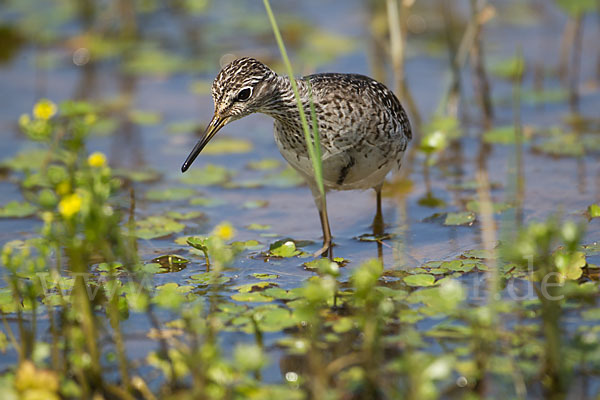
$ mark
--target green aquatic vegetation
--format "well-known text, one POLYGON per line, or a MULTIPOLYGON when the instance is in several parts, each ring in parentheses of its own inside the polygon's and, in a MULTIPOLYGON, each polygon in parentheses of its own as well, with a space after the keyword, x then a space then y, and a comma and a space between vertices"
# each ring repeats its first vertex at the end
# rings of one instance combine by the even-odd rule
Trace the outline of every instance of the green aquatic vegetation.
POLYGON ((209 271, 204 273, 196 274, 192 275, 189 279, 189 283, 197 285, 197 284, 202 285, 222 285, 231 281, 230 277, 225 276, 218 272, 209 271))
POLYGON ((202 130, 201 126, 194 120, 185 120, 181 121, 178 121, 167 124, 166 129, 167 133, 174 134, 186 134, 202 130))
POLYGON ((534 143, 532 147, 534 151, 538 151, 550 155, 554 156, 577 157, 585 155, 585 147, 581 140, 580 135, 573 133, 566 133, 564 134, 558 135, 542 140, 539 142, 534 143))
POLYGON ((114 175, 121 178, 135 182, 146 183, 151 183, 159 181, 162 177, 161 173, 154 169, 147 166, 142 169, 134 169, 116 168, 113 172, 114 175))
POLYGON ((231 246, 236 249, 240 249, 240 251, 246 251, 244 250, 253 251, 260 250, 264 248, 263 244, 258 241, 254 239, 248 239, 250 240, 242 241, 235 241, 231 242, 231 246))
POLYGON ((182 182, 182 183, 199 186, 221 185, 229 181, 234 176, 235 172, 222 166, 207 164, 200 168, 192 169, 178 179, 182 182))
MULTIPOLYGON (((499 214, 513 207, 513 205, 508 203, 502 202, 494 202, 490 205, 492 205, 492 209, 495 214, 499 214)), ((480 202, 476 200, 470 200, 466 205, 466 209, 471 212, 476 213, 476 214, 480 212, 480 202)))
POLYGON ((247 302, 251 303, 260 302, 271 302, 274 300, 272 297, 266 296, 259 292, 243 292, 241 293, 232 294, 231 297, 234 300, 240 302, 247 302))
POLYGON ((252 142, 246 139, 235 138, 223 136, 219 136, 212 140, 211 140, 210 144, 203 150, 203 154, 213 155, 230 154, 239 154, 246 153, 250 152, 253 148, 252 142))
POLYGON ((265 231, 271 229, 271 227, 270 225, 254 223, 248 224, 245 228, 252 231, 265 231))
POLYGON ((180 212, 178 211, 168 211, 166 214, 167 217, 177 220, 192 220, 204 217, 205 215, 203 212, 199 211, 180 212))
POLYGON ((560 103, 566 101, 568 98, 568 91, 560 88, 553 89, 535 90, 534 89, 524 90, 521 93, 521 100, 526 104, 537 105, 553 103, 560 103))
POLYGON ((154 258, 151 262, 158 264, 161 268, 160 272, 176 272, 181 270, 185 268, 190 261, 185 258, 175 254, 167 254, 154 258))
POLYGON ((227 204, 226 200, 213 198, 198 197, 194 197, 189 200, 189 205, 191 206, 212 207, 216 207, 221 206, 227 204))
MULTIPOLYGON (((483 136, 483 140, 488 143, 497 144, 506 144, 504 145, 514 144, 516 141, 516 135, 514 127, 512 126, 506 126, 498 127, 494 129, 484 132, 483 136)), ((525 135, 521 138, 526 143, 529 139, 528 130, 525 130, 525 135)))
POLYGON ((347 265, 350 261, 340 257, 334 257, 333 260, 317 259, 312 260, 304 262, 303 265, 305 269, 312 270, 322 271, 329 268, 331 263, 335 263, 336 267, 335 268, 343 267, 347 265))
POLYGON ((444 225, 452 226, 463 225, 471 225, 476 221, 476 216, 474 212, 467 211, 465 212, 450 212, 446 214, 444 221, 444 225))
POLYGON ((250 161, 246 166, 250 169, 260 171, 273 170, 278 168, 282 166, 282 162, 278 159, 270 158, 266 158, 256 161, 250 161))
POLYGON ((179 55, 169 52, 154 45, 148 44, 144 44, 137 47, 133 53, 127 58, 123 64, 124 71, 138 76, 151 75, 160 76, 169 75, 184 70, 187 66, 184 58, 179 55))
POLYGON ((505 79, 512 80, 521 79, 525 71, 526 67, 525 63, 522 57, 514 57, 504 60, 490 63, 489 70, 492 74, 505 79))
POLYGON ((588 218, 592 219, 595 218, 600 218, 600 205, 598 204, 590 204, 592 205, 588 206, 587 211, 588 218))
MULTIPOLYGON (((38 210, 43 225, 36 240, 13 242, 3 250, 6 284, 0 291, 0 309, 8 322, 0 332, 0 350, 19 360, 0 373, 0 398, 26 398, 36 394, 45 398, 164 398, 181 397, 215 399, 224 398, 404 398, 485 397, 493 393, 522 399, 533 393, 547 398, 575 387, 574 378, 592 381, 600 363, 598 317, 593 305, 598 295, 598 267, 592 263, 600 252, 598 244, 580 245, 581 232, 564 223, 526 228, 526 234, 501 245, 505 258, 485 266, 492 255, 484 250, 468 250, 456 259, 429 262, 408 270, 386 260, 386 270, 376 261, 340 268, 346 260, 311 260, 300 266, 305 259, 264 259, 266 269, 245 270, 267 246, 255 240, 234 241, 234 227, 223 225, 202 237, 181 237, 165 251, 163 241, 148 243, 159 260, 142 264, 137 258, 135 231, 140 205, 130 204, 122 185, 132 185, 138 200, 154 190, 157 199, 164 199, 154 185, 127 182, 138 179, 149 184, 162 178, 145 166, 133 171, 113 171, 100 156, 88 159, 84 141, 109 117, 87 105, 58 106, 58 114, 31 128, 29 136, 43 146, 39 154, 24 157, 10 173, 24 191, 24 198, 38 210), (146 315, 151 326, 146 337, 154 351, 147 357, 128 358, 121 333, 123 320, 134 324, 146 315), (502 279, 502 296, 492 307, 476 290, 495 264, 502 279), (549 294, 565 297, 554 304, 541 298, 544 268, 556 273, 549 294), (531 286, 526 300, 511 297, 515 284, 531 286), (290 289, 290 272, 309 279, 290 289), (212 271, 197 273, 204 265, 197 255, 209 257, 212 271), (160 262, 173 271, 186 264, 184 273, 156 276, 165 271, 160 262), (184 281, 157 285, 154 280, 177 278, 184 281), (533 256, 533 278, 523 254, 533 256), (170 253, 182 251, 189 263, 170 253), (230 337, 246 342, 230 346, 230 337), (279 366, 282 378, 271 374, 279 366), (90 301, 81 293, 95 293, 90 301), (55 136, 57 129, 66 133, 64 137, 55 136), (247 257, 238 265, 235 256, 247 257), (276 379, 286 384, 266 384, 276 379), (92 112, 98 120, 90 124, 92 112), (589 322, 574 328, 582 319, 589 322)), ((200 211, 170 210, 164 215, 177 223, 201 218, 200 211)), ((258 162, 248 174, 277 174, 280 162, 258 162)), ((174 12, 207 7, 204 0, 173 3, 174 12)), ((596 150, 593 134, 580 133, 585 155, 596 150)), ((296 257, 304 244, 293 240, 294 247, 280 245, 278 251, 296 257)), ((153 1, 134 4, 134 12, 153 12, 159 7, 153 1)), ((218 204, 215 198, 194 197, 189 200, 195 207, 218 204)), ((282 27, 292 42, 307 28, 282 27)), ((476 182, 463 181, 456 190, 477 190, 476 182)), ((479 203, 469 200, 465 211, 479 213, 479 203)), ((270 185, 264 175, 251 184, 257 187, 270 185)), ((50 115, 53 105, 44 103, 39 115, 50 115)), ((243 229, 263 231, 271 227, 252 224, 243 229)), ((502 212, 509 204, 493 203, 494 212, 502 212)), ((188 228, 204 232, 204 219, 200 228, 194 220, 188 228)), ((447 150, 450 136, 434 152, 447 150)), ((536 136, 535 144, 557 138, 536 136)), ((266 32, 263 19, 251 22, 266 32)), ((167 201, 186 200, 179 192, 167 201)), ((244 230, 244 239, 259 235, 244 230)), ((471 196, 457 193, 462 203, 471 196)), ((591 218, 596 209, 589 207, 587 215, 591 218)), ((441 223, 448 213, 437 216, 441 223)), ((229 190, 228 199, 237 195, 229 190)), ((43 30, 48 21, 40 21, 43 30)))
POLYGON ((161 122, 162 117, 159 113, 151 111, 134 109, 129 111, 127 115, 130 121, 135 124, 142 125, 155 125, 161 122))
POLYGON ((185 227, 185 225, 173 219, 166 216, 154 215, 136 221, 136 236, 141 239, 146 239, 146 240, 163 237, 182 231, 185 227))
POLYGON ((566 12, 570 15, 575 16, 583 14, 587 12, 593 12, 597 10, 597 3, 593 0, 556 0, 556 4, 566 12))
POLYGON ((179 309, 182 305, 190 299, 188 294, 193 288, 193 286, 187 285, 181 286, 173 282, 155 287, 155 293, 152 298, 152 302, 163 308, 175 310, 179 309))
POLYGON ((45 162, 52 161, 49 158, 50 154, 46 150, 38 148, 33 148, 19 151, 15 156, 5 159, 0 162, 1 166, 14 171, 32 171, 39 170, 45 162))
POLYGON ((262 273, 253 273, 252 276, 256 278, 261 280, 270 279, 276 279, 280 276, 276 274, 262 273))
POLYGON ((446 207, 446 204, 444 200, 440 198, 434 196, 432 192, 427 192, 423 197, 419 198, 418 203, 419 205, 431 208, 442 208, 446 207))
POLYGON ((302 254, 302 253, 297 247, 296 243, 293 240, 285 239, 283 240, 279 240, 271 244, 269 247, 268 255, 276 257, 287 258, 298 256, 302 254))
POLYGON ((37 207, 27 202, 12 201, 0 207, 0 218, 19 218, 28 217, 34 215, 38 209, 37 207))
POLYGON ((409 275, 403 278, 403 281, 409 286, 418 287, 422 287, 431 286, 435 284, 435 276, 431 274, 415 274, 413 275, 409 275))
POLYGON ((162 190, 158 189, 154 189, 148 190, 145 194, 145 199, 152 201, 174 201, 185 200, 190 198, 197 194, 197 193, 194 189, 190 188, 175 187, 173 188, 169 188, 162 190))
POLYGON ((213 81, 207 80, 195 80, 190 86, 190 91, 195 94, 200 95, 209 95, 211 92, 213 81))
POLYGON ((266 200, 247 200, 249 201, 245 201, 242 205, 242 208, 247 209, 251 209, 264 208, 268 206, 269 202, 266 200))

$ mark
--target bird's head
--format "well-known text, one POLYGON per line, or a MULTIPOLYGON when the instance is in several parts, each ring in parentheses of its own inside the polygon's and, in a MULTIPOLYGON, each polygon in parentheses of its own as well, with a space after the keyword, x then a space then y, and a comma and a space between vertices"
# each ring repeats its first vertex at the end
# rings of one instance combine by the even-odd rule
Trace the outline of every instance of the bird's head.
POLYGON ((259 111, 269 102, 273 95, 271 82, 278 76, 272 70, 257 60, 249 57, 245 57, 233 61, 222 69, 214 80, 212 87, 212 95, 215 107, 214 114, 203 135, 191 152, 182 166, 182 172, 186 171, 213 136, 224 126, 230 122, 259 111))

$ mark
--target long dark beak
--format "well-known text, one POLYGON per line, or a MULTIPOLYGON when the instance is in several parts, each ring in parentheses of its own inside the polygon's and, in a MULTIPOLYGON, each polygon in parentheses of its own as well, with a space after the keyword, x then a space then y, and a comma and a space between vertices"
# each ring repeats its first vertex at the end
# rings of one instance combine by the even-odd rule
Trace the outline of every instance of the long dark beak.
POLYGON ((191 165, 203 149, 217 132, 226 124, 229 119, 228 117, 222 118, 216 114, 215 114, 206 129, 201 139, 197 143, 183 164, 181 168, 181 172, 186 172, 191 165))

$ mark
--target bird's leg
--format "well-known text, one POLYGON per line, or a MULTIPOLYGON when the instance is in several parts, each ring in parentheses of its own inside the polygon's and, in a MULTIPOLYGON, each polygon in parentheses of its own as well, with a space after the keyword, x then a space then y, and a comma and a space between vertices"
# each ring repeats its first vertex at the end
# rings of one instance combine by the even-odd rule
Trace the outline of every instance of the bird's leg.
POLYGON ((374 188, 376 195, 376 214, 374 218, 372 226, 373 230, 373 234, 375 238, 382 236, 384 232, 384 227, 381 202, 382 202, 381 197, 382 183, 374 188))
POLYGON ((311 184, 311 190, 312 190, 316 206, 317 206, 319 213, 320 220, 323 233, 323 247, 312 255, 315 257, 321 256, 328 257, 333 260, 332 242, 332 237, 328 218, 326 200, 326 196, 324 195, 322 196, 319 191, 315 188, 313 189, 311 184))
POLYGON ((329 256, 329 258, 333 259, 332 244, 332 238, 328 218, 326 207, 322 209, 324 210, 319 210, 319 214, 321 222, 323 233, 323 245, 321 249, 314 253, 314 256, 317 257, 321 255, 325 257, 329 256))

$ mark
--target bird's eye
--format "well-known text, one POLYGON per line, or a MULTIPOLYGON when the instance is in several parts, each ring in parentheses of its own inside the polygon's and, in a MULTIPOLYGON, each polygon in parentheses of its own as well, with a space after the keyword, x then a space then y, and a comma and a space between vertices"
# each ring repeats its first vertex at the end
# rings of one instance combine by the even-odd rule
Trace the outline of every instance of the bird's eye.
POLYGON ((252 93, 252 88, 248 87, 241 89, 236 98, 239 101, 244 101, 250 98, 250 97, 252 93))

